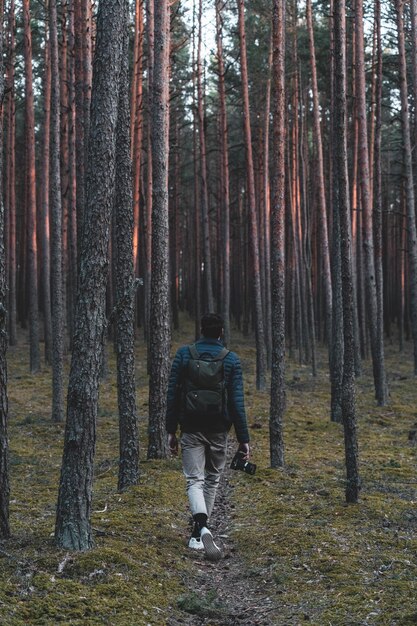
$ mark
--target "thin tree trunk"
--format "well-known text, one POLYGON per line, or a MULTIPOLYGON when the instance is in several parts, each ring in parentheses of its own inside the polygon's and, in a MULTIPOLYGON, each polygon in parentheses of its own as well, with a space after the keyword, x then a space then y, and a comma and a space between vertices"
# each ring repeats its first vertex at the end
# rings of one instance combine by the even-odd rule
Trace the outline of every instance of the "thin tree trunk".
POLYGON ((92 40, 93 28, 92 5, 92 0, 81 0, 81 11, 83 34, 82 33, 83 55, 83 63, 82 67, 83 73, 83 116, 84 138, 84 149, 85 161, 88 157, 88 142, 90 134, 90 118, 91 98, 92 76, 92 60, 93 44, 92 40))
POLYGON ((115 246, 116 266, 115 270, 116 298, 116 342, 118 389, 120 456, 118 484, 119 492, 138 482, 139 473, 138 431, 136 411, 134 329, 135 316, 134 305, 135 297, 134 282, 133 234, 132 164, 130 154, 129 70, 129 53, 128 10, 125 2, 124 40, 117 123, 116 158, 115 219, 115 246))
POLYGON ((149 337, 150 306, 151 298, 151 267, 152 245, 152 214, 153 210, 152 206, 153 198, 153 166, 152 157, 153 153, 151 121, 152 113, 153 82, 154 68, 154 0, 147 0, 147 22, 146 26, 147 32, 148 64, 147 62, 148 79, 147 83, 148 91, 148 114, 147 137, 147 170, 146 193, 146 210, 145 229, 145 257, 146 261, 145 278, 145 335, 148 339, 148 374, 150 370, 149 337))
POLYGON ((76 189, 77 185, 76 172, 76 122, 75 65, 74 50, 75 42, 74 19, 74 0, 70 0, 68 15, 68 72, 67 76, 68 90, 68 194, 68 231, 69 253, 69 305, 68 310, 70 343, 71 345, 74 328, 75 306, 76 302, 78 275, 77 261, 78 257, 77 248, 77 220, 76 203, 77 193, 76 189))
POLYGON ((216 0, 216 32, 217 44, 218 82, 220 113, 221 168, 222 174, 222 186, 221 191, 222 209, 223 231, 223 287, 222 309, 224 324, 224 336, 226 345, 230 345, 230 194, 228 142, 228 132, 225 83, 225 68, 223 54, 223 35, 222 0, 216 0))
POLYGON ((68 49, 68 30, 67 25, 69 20, 68 3, 64 3, 59 17, 61 22, 59 48, 60 99, 60 153, 61 189, 62 221, 62 286, 63 300, 64 350, 68 349, 66 339, 70 323, 69 308, 71 304, 71 296, 68 297, 69 287, 71 283, 70 273, 71 263, 70 240, 69 223, 70 225, 69 212, 69 126, 70 121, 68 71, 69 60, 68 49))
MULTIPOLYGON (((383 345, 384 337, 384 290, 383 267, 383 243, 382 220, 382 187, 381 154, 382 116, 382 55, 381 32, 381 5, 380 0, 375 0, 376 57, 375 98, 375 125, 374 168, 373 186, 374 192, 374 232, 375 254, 376 287, 377 295, 377 340, 379 345, 383 345)), ((386 400, 388 400, 389 391, 387 387, 386 392, 386 400)))
POLYGON ((139 239, 140 184, 142 171, 141 167, 142 157, 143 112, 143 50, 144 34, 143 11, 143 0, 136 0, 135 27, 134 68, 132 87, 131 130, 131 146, 133 166, 133 196, 134 218, 133 250, 134 260, 134 269, 135 273, 139 271, 139 239))
POLYGON ((17 304, 16 281, 16 193, 15 184, 16 186, 16 156, 15 152, 16 134, 16 123, 15 114, 16 110, 15 95, 15 59, 16 55, 15 34, 16 27, 15 18, 15 7, 14 0, 11 0, 9 10, 9 63, 8 74, 9 80, 7 86, 9 90, 8 109, 8 128, 6 154, 6 167, 7 171, 6 178, 8 203, 6 208, 8 217, 8 224, 9 234, 8 238, 9 246, 8 254, 9 262, 9 298, 8 317, 9 339, 10 346, 16 345, 17 341, 17 304))
POLYGON ((410 281, 410 317, 414 351, 414 374, 417 375, 417 240, 413 175, 408 100, 407 72, 406 63, 404 33, 404 4, 403 0, 395 0, 397 16, 398 50, 399 48, 401 112, 403 139, 404 163, 404 169, 406 185, 406 196, 407 218, 409 275, 410 281))
MULTIPOLYGON (((4 539, 10 537, 9 514, 10 484, 9 479, 9 464, 8 423, 7 365, 7 314, 6 310, 7 294, 6 260, 5 241, 5 216, 3 200, 3 154, 1 150, 0 155, 0 538, 4 539)), ((3 103, 4 93, 3 50, 3 0, 0 0, 0 103, 3 103)), ((3 145, 3 138, 2 125, 0 125, 0 145, 3 145)))
POLYGON ((178 188, 180 183, 180 135, 178 117, 177 112, 175 112, 173 128, 174 137, 172 150, 173 154, 173 163, 172 198, 170 205, 170 266, 171 302, 172 322, 174 329, 179 329, 179 260, 178 256, 179 242, 179 192, 178 188))
POLYGON ((51 57, 51 134, 50 173, 52 242, 51 255, 52 264, 51 277, 52 307, 52 346, 53 350, 52 399, 52 419, 57 422, 64 421, 64 385, 63 381, 64 349, 64 308, 62 263, 63 259, 62 238, 62 209, 60 159, 60 95, 59 72, 59 60, 56 0, 49 0, 50 43, 51 57))
POLYGON ((253 270, 253 275, 255 326, 257 356, 256 363, 256 386, 258 390, 266 390, 266 354, 261 294, 260 267, 258 230, 256 206, 255 188, 251 130, 247 63, 244 6, 244 0, 237 0, 239 23, 240 55, 243 104, 246 163, 247 173, 248 194, 250 229, 250 242, 252 254, 253 270))
POLYGON ((29 0, 23 0, 24 44, 25 86, 25 112, 26 134, 27 182, 27 233, 29 304, 30 365, 30 373, 38 373, 40 368, 39 331, 38 293, 38 261, 37 238, 36 193, 35 148, 35 130, 34 107, 32 62, 32 42, 30 20, 29 0))
POLYGON ((356 0, 355 24, 356 36, 356 69, 357 91, 357 112, 359 124, 359 164, 362 207, 364 247, 365 259, 365 271, 368 319, 368 325, 370 333, 374 380, 376 398, 379 405, 385 405, 387 401, 387 390, 384 359, 383 337, 378 333, 377 322, 378 315, 374 247, 373 219, 372 200, 370 194, 370 172, 368 147, 365 88, 364 44, 363 23, 363 0, 356 0))
POLYGON ((105 312, 109 233, 114 194, 115 168, 115 144, 120 72, 122 60, 125 5, 111 0, 100 0, 97 19, 97 33, 91 109, 91 131, 87 172, 86 203, 80 256, 81 260, 71 367, 68 392, 67 417, 55 531, 55 539, 59 547, 71 550, 85 550, 91 548, 93 541, 90 521, 96 432, 96 422, 99 378, 102 360, 103 338, 106 329, 105 312))
POLYGON ((211 242, 209 214, 209 204, 207 174, 207 167, 206 144, 203 90, 203 75, 201 51, 202 43, 202 0, 199 0, 198 29, 197 64, 197 96, 200 157, 201 204, 201 209, 203 232, 204 266, 205 292, 205 303, 206 307, 209 312, 214 312, 214 303, 212 273, 211 242))
POLYGON ((412 49, 412 53, 411 57, 412 61, 412 74, 413 78, 412 82, 414 106, 414 118, 413 141, 414 147, 417 143, 417 0, 410 0, 411 33, 412 49))
POLYGON ((356 376, 360 376, 362 371, 361 360, 362 351, 361 332, 364 321, 364 317, 359 315, 358 307, 362 292, 359 287, 358 272, 362 277, 362 248, 360 244, 361 238, 358 196, 358 122, 355 111, 356 103, 356 57, 354 41, 355 41, 355 32, 353 28, 352 35, 352 90, 353 112, 352 116, 353 120, 353 128, 352 132, 353 136, 353 159, 351 189, 352 237, 352 266, 353 276, 354 310, 355 354, 355 370, 356 376))
POLYGON ((313 24, 311 0, 307 0, 306 5, 307 26, 309 35, 310 52, 312 79, 313 113, 313 129, 316 152, 315 175, 317 176, 318 202, 321 250, 323 274, 322 279, 324 284, 326 325, 327 337, 329 352, 329 358, 332 342, 331 338, 332 318, 332 292, 330 262, 327 216, 325 188, 324 169, 322 139, 320 120, 319 99, 318 88, 313 24))
POLYGON ((193 23, 192 46, 192 61, 193 95, 193 156, 194 178, 194 202, 195 252, 194 250, 195 258, 195 336, 196 340, 199 338, 201 330, 200 326, 201 322, 201 238, 200 215, 201 215, 198 172, 198 116, 197 112, 196 81, 197 70, 195 57, 196 43, 195 31, 196 9, 195 0, 193 0, 193 23))
POLYGON ((52 365, 52 320, 51 297, 51 221, 50 198, 50 169, 51 159, 50 148, 51 126, 51 51, 50 36, 48 32, 49 26, 49 15, 48 13, 45 26, 44 73, 43 106, 44 111, 41 180, 39 222, 39 230, 41 234, 41 249, 40 253, 41 265, 40 269, 42 285, 43 324, 44 328, 45 361, 48 365, 52 365))
POLYGON ((273 57, 272 32, 271 37, 268 61, 268 70, 269 70, 266 88, 266 92, 264 120, 264 178, 263 182, 264 192, 264 208, 265 248, 265 272, 266 300, 265 305, 266 309, 264 313, 265 323, 265 332, 267 352, 267 363, 269 368, 271 367, 272 357, 272 325, 271 292, 271 233, 270 228, 271 212, 269 158, 271 102, 272 67, 273 57))
POLYGON ((166 454, 166 433, 165 428, 166 396, 169 373, 170 353, 169 258, 168 170, 169 140, 169 48, 170 6, 168 0, 159 0, 155 5, 155 47, 151 128, 152 150, 153 191, 152 210, 152 257, 151 280, 150 335, 149 426, 148 458, 164 458, 166 454))
POLYGON ((342 293, 343 307, 343 368, 342 391, 342 413, 344 429, 346 469, 347 474, 346 495, 346 502, 357 502, 360 486, 356 432, 354 353, 353 313, 353 293, 351 247, 347 157, 346 122, 346 49, 345 4, 344 0, 335 0, 334 7, 335 69, 335 91, 334 132, 335 147, 334 176, 334 206, 335 216, 333 236, 337 236, 336 229, 340 228, 340 266, 341 276, 340 285, 342 293))
POLYGON ((285 70, 285 0, 273 0, 273 54, 272 77, 274 87, 273 100, 273 158, 274 166, 272 179, 271 226, 271 263, 272 311, 272 357, 270 421, 269 427, 270 437, 270 450, 271 468, 282 467, 284 462, 283 418, 286 403, 285 394, 285 70))

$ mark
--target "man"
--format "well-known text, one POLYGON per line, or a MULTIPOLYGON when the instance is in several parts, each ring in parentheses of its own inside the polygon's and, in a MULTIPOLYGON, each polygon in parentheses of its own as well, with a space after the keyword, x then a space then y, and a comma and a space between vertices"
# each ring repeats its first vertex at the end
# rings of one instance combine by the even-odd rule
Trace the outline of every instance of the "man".
POLYGON ((177 426, 180 425, 183 470, 186 478, 188 499, 194 522, 192 534, 188 544, 190 548, 205 551, 207 557, 212 560, 221 559, 221 552, 206 524, 212 512, 220 477, 226 462, 228 430, 233 424, 243 460, 250 458, 249 437, 244 402, 243 381, 240 360, 236 354, 224 348, 221 338, 223 334, 223 320, 219 315, 210 313, 201 318, 201 339, 192 346, 182 346, 177 352, 172 365, 168 388, 166 426, 168 434, 168 444, 172 454, 178 454, 177 426))

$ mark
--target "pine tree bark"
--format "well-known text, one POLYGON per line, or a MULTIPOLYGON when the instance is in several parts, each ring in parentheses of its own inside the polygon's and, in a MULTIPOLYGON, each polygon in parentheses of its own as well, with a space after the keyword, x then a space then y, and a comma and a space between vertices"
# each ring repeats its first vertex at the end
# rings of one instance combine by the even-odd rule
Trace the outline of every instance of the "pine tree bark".
POLYGON ((321 251, 323 274, 322 278, 324 285, 326 326, 328 346, 330 351, 332 343, 331 338, 332 316, 332 292, 327 216, 323 153, 321 128, 320 121, 319 98, 317 80, 317 74, 314 37, 313 22, 311 0, 307 0, 306 5, 306 9, 307 25, 309 36, 313 104, 313 128, 316 150, 316 165, 318 205, 319 217, 321 251))
POLYGON ((135 19, 134 62, 134 68, 132 84, 131 129, 131 150, 133 166, 133 195, 134 217, 134 232, 133 239, 134 269, 135 273, 139 271, 139 243, 140 199, 142 168, 142 146, 143 124, 143 49, 144 37, 143 0, 136 0, 135 19))
POLYGON ((116 293, 116 341, 119 421, 120 455, 118 482, 118 490, 122 491, 128 487, 137 483, 139 475, 139 462, 138 433, 136 407, 134 332, 135 312, 134 307, 135 295, 134 284, 133 221, 132 166, 130 154, 129 68, 129 55, 128 10, 125 2, 124 38, 117 123, 116 157, 115 220, 116 231, 115 235, 116 259, 115 275, 116 293))
POLYGON ((197 73, 196 58, 196 42, 195 29, 196 12, 195 1, 193 0, 192 58, 193 106, 193 160, 194 182, 194 227, 195 235, 194 239, 195 245, 194 253, 195 257, 195 316, 195 336, 196 340, 200 337, 201 313, 202 309, 201 304, 201 281, 201 230, 200 217, 201 213, 198 172, 198 121, 196 87, 197 80, 196 77, 197 73))
POLYGON ((75 67, 75 54, 74 49, 75 45, 74 0, 70 0, 68 15, 68 61, 67 68, 68 100, 68 214, 69 278, 69 287, 68 291, 69 299, 68 313, 69 323, 69 335, 72 340, 74 326, 75 308, 77 292, 78 274, 77 262, 78 258, 77 225, 77 195, 76 188, 77 184, 76 173, 76 120, 75 67))
POLYGON ((412 155, 409 114, 407 72, 404 33, 404 0, 395 0, 397 19, 397 27, 399 58, 399 70, 402 126, 404 161, 404 168, 406 192, 407 231, 410 290, 410 319, 414 353, 414 374, 417 375, 417 237, 415 207, 415 199, 413 178, 412 155))
MULTIPOLYGON (((7 297, 6 259, 5 240, 5 214, 3 200, 3 152, 0 150, 0 538, 4 539, 10 537, 9 512, 10 486, 9 479, 9 462, 8 423, 7 365, 7 313, 6 309, 7 297)), ((0 0, 0 97, 1 115, 3 111, 4 91, 3 52, 3 17, 4 9, 3 0, 0 0)), ((0 125, 0 145, 3 145, 3 138, 2 125, 0 125)))
POLYGON ((43 107, 44 111, 41 180, 39 222, 39 230, 41 234, 41 249, 40 253, 41 267, 43 318, 45 353, 45 361, 48 365, 52 365, 52 321, 51 298, 51 239, 50 182, 50 146, 51 124, 51 64, 50 53, 51 49, 49 31, 49 15, 48 13, 45 26, 44 73, 43 107))
POLYGON ((224 333, 225 345, 230 345, 230 194, 228 142, 228 130, 226 104, 225 79, 225 69, 223 53, 223 35, 222 0, 216 0, 216 28, 217 50, 218 74, 218 84, 220 115, 221 168, 222 172, 222 182, 221 195, 222 209, 221 213, 223 222, 223 286, 222 312, 224 323, 224 333))
POLYGON ((25 113, 26 135, 27 193, 27 238, 28 270, 29 298, 29 325, 30 347, 30 373, 37 373, 40 369, 39 328, 38 295, 38 261, 37 238, 36 191, 35 139, 34 99, 33 90, 32 55, 32 38, 31 34, 29 0, 23 0, 24 48, 25 82, 25 113))
POLYGON ((343 366, 342 389, 342 415, 344 431, 346 470, 347 474, 346 493, 346 502, 357 503, 360 486, 356 429, 355 400, 355 373, 353 315, 353 291, 348 178, 346 126, 346 51, 345 0, 335 0, 334 5, 335 78, 334 82, 335 88, 334 135, 334 211, 333 236, 337 236, 336 229, 340 229, 340 281, 335 282, 341 286, 343 307, 343 366))
POLYGON ((90 517, 96 432, 96 422, 99 378, 102 360, 103 338, 106 326, 105 307, 108 261, 109 230, 114 196, 115 168, 115 145, 120 73, 122 60, 125 3, 111 0, 101 0, 98 8, 96 49, 95 53, 87 177, 85 215, 80 253, 80 271, 67 406, 67 416, 55 531, 55 539, 59 547, 71 550, 85 550, 91 548, 93 541, 90 517))
POLYGON ((145 323, 144 325, 145 335, 148 340, 148 374, 150 370, 149 341, 150 306, 151 298, 151 279, 152 235, 153 170, 152 169, 153 165, 152 158, 153 153, 152 138, 152 110, 154 63, 155 43, 154 45, 155 29, 154 22, 155 0, 146 0, 146 18, 147 46, 147 79, 148 101, 147 148, 146 192, 146 210, 144 222, 145 226, 145 323))
MULTIPOLYGON (((382 186, 381 153, 382 123, 382 54, 381 31, 381 5, 380 0, 375 0, 375 31, 376 38, 375 45, 376 49, 375 106, 374 155, 373 153, 374 167, 373 187, 374 195, 374 225, 375 262, 377 301, 377 336, 379 344, 383 344, 384 338, 384 286, 383 263, 383 234, 382 211, 382 186)), ((386 384, 386 401, 388 401, 389 391, 386 384)))
POLYGON ((151 128, 153 186, 152 211, 152 250, 150 328, 150 360, 148 450, 148 458, 164 458, 166 454, 166 435, 165 426, 166 398, 170 361, 170 341, 169 262, 169 224, 168 199, 169 111, 169 48, 170 6, 168 0, 159 0, 155 5, 155 47, 151 128))
POLYGON ((17 304, 16 281, 16 200, 16 156, 15 152, 16 134, 16 122, 15 115, 16 111, 15 94, 15 59, 16 55, 15 32, 16 28, 15 17, 15 5, 14 0, 11 0, 9 8, 8 28, 9 32, 9 55, 8 78, 7 86, 9 90, 8 107, 8 127, 6 151, 6 181, 7 187, 6 191, 7 203, 6 209, 8 218, 7 222, 9 231, 8 235, 9 251, 8 249, 9 261, 9 299, 8 313, 9 345, 16 345, 17 339, 17 304))
POLYGON ((357 91, 357 112, 359 124, 359 166, 362 209, 365 264, 365 274, 367 302, 367 318, 370 335, 375 391, 377 401, 379 405, 385 405, 387 401, 387 390, 384 359, 383 337, 377 326, 378 317, 373 224, 373 216, 372 201, 370 193, 370 172, 367 127, 365 85, 363 14, 363 0, 356 0, 355 22, 356 38, 356 69, 357 91))
POLYGON ((68 13, 69 3, 66 3, 62 8, 58 17, 60 24, 59 59, 60 107, 60 156, 62 223, 62 284, 63 300, 64 322, 64 342, 66 347, 67 328, 70 326, 70 317, 69 313, 71 300, 71 295, 68 299, 67 293, 69 290, 70 280, 71 255, 70 251, 69 214, 69 122, 70 118, 69 101, 68 64, 69 59, 68 50, 68 30, 67 26, 69 19, 68 13))
POLYGON ((254 309, 254 321, 257 353, 256 366, 256 386, 258 390, 266 390, 266 354, 261 292, 259 243, 255 191, 254 170, 252 148, 248 79, 244 9, 244 0, 237 0, 239 23, 240 57, 243 102, 245 145, 247 176, 250 229, 250 242, 252 255, 253 269, 254 309))
POLYGON ((271 300, 272 310, 272 357, 270 422, 269 426, 271 467, 275 468, 284 466, 283 417, 286 403, 285 388, 285 103, 285 0, 273 0, 273 54, 272 79, 274 87, 273 98, 273 159, 274 165, 271 184, 271 280, 272 296, 271 300))
POLYGON ((63 271, 62 209, 60 158, 60 98, 57 11, 56 0, 49 0, 50 47, 51 55, 51 114, 50 171, 51 227, 52 242, 51 253, 52 339, 52 420, 59 423, 64 420, 64 317, 63 271))
POLYGON ((214 303, 212 273, 211 239, 209 215, 209 202, 207 172, 206 137, 204 109, 203 86, 203 71, 201 50, 202 44, 202 21, 203 15, 202 4, 202 0, 199 0, 197 62, 197 98, 199 139, 200 155, 200 180, 201 184, 200 197, 203 237, 204 267, 205 293, 205 303, 206 309, 210 312, 214 312, 214 303))
MULTIPOLYGON (((413 94, 414 106, 416 110, 417 96, 417 0, 410 0, 411 33, 412 53, 411 57, 412 61, 412 74, 413 78, 412 80, 413 94)), ((415 110, 414 114, 414 118, 413 141, 415 146, 417 139, 417 115, 415 110)))

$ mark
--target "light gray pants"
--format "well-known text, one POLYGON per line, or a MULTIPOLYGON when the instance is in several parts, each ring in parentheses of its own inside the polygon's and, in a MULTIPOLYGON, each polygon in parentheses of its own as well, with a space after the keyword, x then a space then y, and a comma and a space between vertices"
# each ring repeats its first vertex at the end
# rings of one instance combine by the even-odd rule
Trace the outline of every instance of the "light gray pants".
POLYGON ((210 517, 213 509, 216 493, 221 474, 225 466, 227 450, 227 432, 221 433, 207 433, 198 432, 194 433, 182 433, 181 440, 183 471, 186 478, 187 488, 187 493, 192 514, 203 513, 210 517))

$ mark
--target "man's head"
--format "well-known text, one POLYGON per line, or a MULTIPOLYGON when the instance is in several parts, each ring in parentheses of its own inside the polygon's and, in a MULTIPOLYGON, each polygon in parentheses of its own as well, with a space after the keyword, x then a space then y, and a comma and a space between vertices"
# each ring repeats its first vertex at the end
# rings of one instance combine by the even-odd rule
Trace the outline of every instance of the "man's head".
POLYGON ((209 313, 202 316, 201 321, 201 332, 204 337, 218 339, 221 335, 223 330, 224 324, 222 317, 219 314, 209 313))

